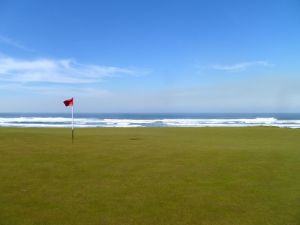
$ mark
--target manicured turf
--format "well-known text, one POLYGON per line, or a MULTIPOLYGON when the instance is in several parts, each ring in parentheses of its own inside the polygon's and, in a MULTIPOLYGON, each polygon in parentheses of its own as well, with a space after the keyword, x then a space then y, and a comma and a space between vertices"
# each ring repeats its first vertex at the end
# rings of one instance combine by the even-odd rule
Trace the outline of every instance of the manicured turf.
POLYGON ((125 128, 77 129, 75 144, 71 144, 69 129, 36 129, 0 128, 0 225, 132 225, 174 225, 178 224, 229 225, 300 225, 300 130, 272 128, 125 128))

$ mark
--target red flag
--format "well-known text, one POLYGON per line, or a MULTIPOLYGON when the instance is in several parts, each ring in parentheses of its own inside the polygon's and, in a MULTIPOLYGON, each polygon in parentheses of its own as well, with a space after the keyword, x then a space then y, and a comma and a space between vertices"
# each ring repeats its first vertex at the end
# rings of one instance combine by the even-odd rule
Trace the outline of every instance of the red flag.
POLYGON ((73 106, 73 98, 69 99, 68 99, 63 102, 64 103, 66 107, 71 106, 73 106))

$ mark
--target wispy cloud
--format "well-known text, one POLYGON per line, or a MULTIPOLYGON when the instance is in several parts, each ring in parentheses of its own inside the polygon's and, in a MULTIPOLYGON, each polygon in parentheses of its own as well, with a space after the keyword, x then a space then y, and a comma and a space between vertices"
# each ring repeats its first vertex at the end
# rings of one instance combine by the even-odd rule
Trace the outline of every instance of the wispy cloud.
POLYGON ((15 48, 20 49, 24 51, 31 52, 35 52, 35 50, 26 46, 25 46, 17 41, 2 35, 0 35, 0 43, 1 43, 11 46, 15 48))
POLYGON ((62 59, 58 60, 54 59, 39 59, 29 60, 17 59, 10 57, 4 56, 0 56, 0 80, 12 82, 21 82, 25 83, 34 82, 53 83, 64 84, 75 84, 92 83, 99 82, 108 77, 114 77, 124 75, 137 75, 138 71, 131 69, 119 67, 109 66, 105 66, 90 64, 85 64, 79 63, 74 60, 70 59, 62 59))
POLYGON ((211 66, 212 69, 223 71, 232 72, 239 72, 244 71, 250 68, 257 67, 266 67, 273 66, 273 64, 272 64, 267 61, 251 61, 249 62, 244 62, 235 64, 227 65, 221 65, 219 64, 211 66))

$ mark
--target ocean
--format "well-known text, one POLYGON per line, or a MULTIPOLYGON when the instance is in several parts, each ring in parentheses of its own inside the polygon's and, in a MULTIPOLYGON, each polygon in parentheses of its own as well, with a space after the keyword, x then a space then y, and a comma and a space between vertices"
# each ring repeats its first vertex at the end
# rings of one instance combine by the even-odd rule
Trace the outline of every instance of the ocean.
MULTIPOLYGON (((114 113, 110 114, 96 113, 76 113, 75 116, 74 123, 76 128, 93 127, 238 127, 261 126, 271 126, 285 128, 300 128, 300 113, 229 113, 195 113, 191 114, 187 113, 180 113, 176 114, 170 113, 120 113, 122 114, 114 113)), ((72 121, 70 113, 0 113, 0 127, 71 127, 71 123, 72 121)))

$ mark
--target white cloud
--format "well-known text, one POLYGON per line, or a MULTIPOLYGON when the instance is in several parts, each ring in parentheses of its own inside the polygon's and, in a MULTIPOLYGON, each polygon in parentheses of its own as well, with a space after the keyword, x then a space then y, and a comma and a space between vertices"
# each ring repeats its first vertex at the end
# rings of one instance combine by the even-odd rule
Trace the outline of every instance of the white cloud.
POLYGON ((131 69, 118 67, 108 66, 104 66, 89 64, 84 64, 78 63, 74 60, 70 59, 63 59, 59 60, 49 59, 41 59, 27 60, 17 59, 10 57, 4 56, 0 56, 0 80, 12 82, 20 82, 25 83, 34 82, 55 83, 68 84, 72 84, 93 83, 102 81, 106 77, 113 77, 123 75, 136 75, 137 71, 131 69))
POLYGON ((0 43, 4 43, 5 44, 13 47, 19 49, 30 52, 34 52, 36 51, 32 49, 27 47, 12 39, 4 36, 0 35, 0 43))
POLYGON ((238 72, 245 71, 245 70, 250 68, 251 67, 255 67, 260 66, 264 67, 273 66, 273 64, 272 64, 267 61, 252 61, 248 62, 244 62, 230 65, 214 65, 211 67, 212 69, 224 71, 229 72, 238 72))

